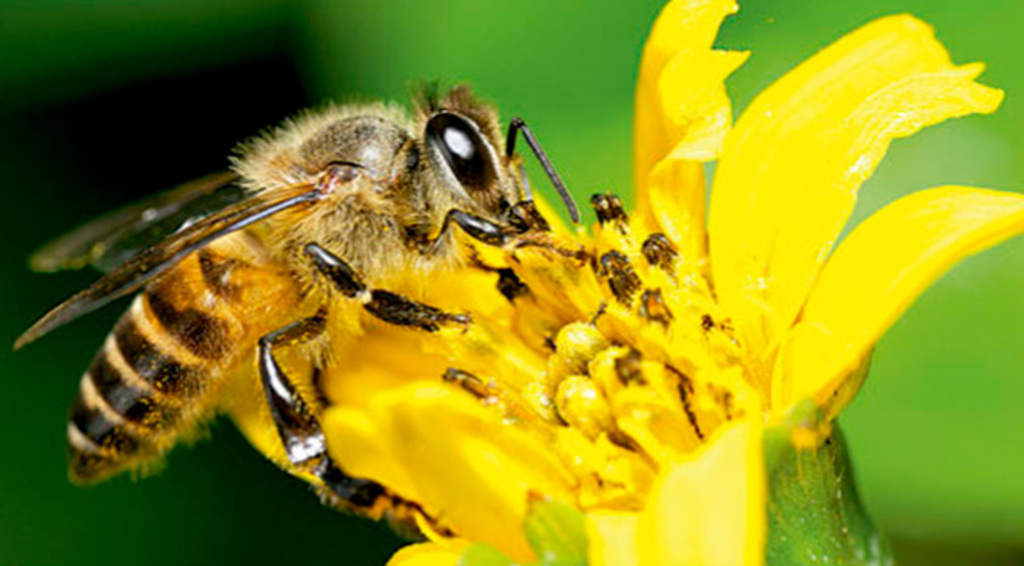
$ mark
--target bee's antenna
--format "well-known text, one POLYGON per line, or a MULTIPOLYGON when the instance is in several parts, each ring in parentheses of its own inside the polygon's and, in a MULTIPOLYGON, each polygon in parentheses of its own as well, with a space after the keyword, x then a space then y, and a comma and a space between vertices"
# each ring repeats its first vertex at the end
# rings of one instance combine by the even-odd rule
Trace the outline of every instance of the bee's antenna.
MULTIPOLYGON (((536 138, 523 120, 517 116, 510 120, 506 146, 506 156, 511 157, 514 153, 516 139, 521 131, 527 143, 541 164, 566 206, 573 223, 579 223, 579 210, 571 195, 536 138)), ((533 198, 527 187, 526 191, 528 199, 533 198)))

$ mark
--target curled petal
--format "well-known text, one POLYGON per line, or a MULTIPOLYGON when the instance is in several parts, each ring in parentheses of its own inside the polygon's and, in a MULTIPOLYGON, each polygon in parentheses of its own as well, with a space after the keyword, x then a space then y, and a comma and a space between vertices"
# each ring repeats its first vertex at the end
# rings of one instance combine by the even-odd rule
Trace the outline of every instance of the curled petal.
POLYGON ((688 238, 676 241, 686 256, 693 248, 702 252, 705 186, 701 162, 713 159, 719 154, 724 137, 731 124, 731 106, 723 82, 747 57, 746 53, 713 50, 712 46, 722 20, 739 9, 733 0, 675 0, 667 5, 658 16, 645 46, 637 85, 634 142, 635 187, 637 207, 652 229, 657 229, 658 222, 665 219, 652 196, 656 190, 659 198, 683 212, 674 222, 694 221, 693 228, 676 230, 688 238), (665 183, 669 178, 675 182, 671 186, 665 183), (656 167, 663 171, 655 175, 656 167))
POLYGON ((894 138, 908 136, 927 125, 970 113, 995 111, 1003 94, 973 81, 982 70, 981 64, 955 68, 927 25, 907 15, 880 19, 844 37, 796 68, 762 93, 744 113, 729 136, 717 171, 712 194, 709 225, 713 277, 720 299, 737 318, 748 347, 764 350, 768 336, 777 336, 794 321, 819 270, 852 211, 860 184, 871 174, 894 138))
POLYGON ((804 361, 778 374, 779 388, 775 391, 773 404, 784 407, 808 397, 824 404, 848 376, 854 375, 862 360, 885 331, 931 283, 959 261, 1024 231, 1024 196, 1012 193, 956 186, 948 186, 917 192, 892 203, 861 224, 840 245, 820 274, 799 323, 788 339, 786 348, 801 349, 804 353, 793 356, 804 361))

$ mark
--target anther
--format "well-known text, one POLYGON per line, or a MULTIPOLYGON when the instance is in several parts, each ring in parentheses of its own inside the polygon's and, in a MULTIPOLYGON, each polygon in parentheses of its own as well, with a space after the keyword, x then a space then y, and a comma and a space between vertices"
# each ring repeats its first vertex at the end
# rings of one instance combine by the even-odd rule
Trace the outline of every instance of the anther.
POLYGON ((615 359, 615 372, 621 382, 625 385, 635 384, 640 385, 646 385, 646 380, 643 375, 641 363, 642 359, 641 353, 632 347, 625 354, 615 359))
POLYGON ((707 332, 713 329, 715 325, 714 319, 708 314, 703 314, 701 318, 701 326, 704 331, 707 332))
POLYGON ((642 318, 656 322, 666 326, 669 324, 673 317, 671 312, 665 302, 660 289, 648 289, 642 295, 640 301, 639 314, 642 318))
POLYGON ((525 295, 529 293, 529 289, 518 277, 512 269, 507 268, 497 269, 499 277, 497 284, 497 290, 511 302, 517 298, 525 295))
POLYGON ((627 218, 621 202, 618 196, 611 194, 594 194, 591 198, 591 203, 599 222, 603 225, 609 222, 624 222, 627 218))
POLYGON ((547 232, 551 230, 547 220, 540 214, 533 200, 528 200, 519 202, 512 206, 510 219, 520 231, 524 232, 532 230, 535 231, 547 232))
POLYGON ((641 281, 634 271, 627 258, 620 252, 613 250, 601 255, 598 274, 607 278, 611 292, 620 303, 627 305, 631 303, 633 297, 641 285, 641 281))
POLYGON ((494 397, 494 393, 491 388, 478 377, 469 372, 455 368, 448 368, 445 372, 442 377, 445 382, 456 384, 479 399, 484 400, 494 397))
POLYGON ((673 270, 673 265, 678 253, 665 235, 661 233, 653 233, 643 242, 641 251, 650 265, 658 267, 664 271, 671 274, 673 270))

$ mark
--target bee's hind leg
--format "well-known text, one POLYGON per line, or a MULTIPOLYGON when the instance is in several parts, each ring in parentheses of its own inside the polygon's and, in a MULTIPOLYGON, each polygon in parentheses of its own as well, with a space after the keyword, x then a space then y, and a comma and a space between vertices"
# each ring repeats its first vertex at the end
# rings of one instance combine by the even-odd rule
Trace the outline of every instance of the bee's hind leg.
POLYGON ((319 421, 275 359, 273 349, 308 341, 323 332, 325 321, 324 316, 319 314, 291 324, 268 334, 259 340, 258 361, 260 376, 270 411, 291 466, 299 473, 309 474, 317 478, 322 495, 334 506, 373 515, 372 510, 378 507, 378 499, 387 496, 383 488, 378 484, 369 480, 348 476, 336 465, 327 453, 325 437, 319 421))
POLYGON ((432 332, 438 330, 442 324, 454 323, 466 326, 470 321, 468 316, 463 314, 451 314, 431 306, 416 302, 393 292, 379 289, 369 289, 359 274, 346 262, 317 244, 310 243, 305 246, 305 252, 319 271, 329 280, 346 296, 360 302, 367 311, 382 321, 401 326, 411 326, 432 332))

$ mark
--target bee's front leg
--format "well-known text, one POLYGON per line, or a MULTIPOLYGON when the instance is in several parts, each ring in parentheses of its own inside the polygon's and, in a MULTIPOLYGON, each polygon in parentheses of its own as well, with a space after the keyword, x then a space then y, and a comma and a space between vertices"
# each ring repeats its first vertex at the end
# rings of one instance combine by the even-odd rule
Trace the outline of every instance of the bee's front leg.
POLYGON ((531 201, 523 201, 513 206, 513 220, 508 227, 492 221, 454 208, 447 213, 439 235, 428 248, 436 253, 454 223, 471 237, 486 244, 511 250, 528 247, 541 248, 578 261, 587 260, 586 252, 581 248, 576 249, 568 248, 551 239, 547 233, 551 229, 531 201))
POLYGON ((446 214, 440 231, 432 246, 435 248, 440 245, 447 235, 453 224, 458 226, 471 237, 491 246, 502 247, 513 241, 523 230, 513 230, 487 219, 456 209, 452 209, 446 214))
POLYGON ((393 292, 379 289, 369 289, 359 274, 346 262, 317 244, 311 243, 305 246, 305 252, 320 273, 326 277, 346 296, 360 302, 367 311, 382 321, 401 326, 411 326, 432 332, 438 330, 442 324, 454 323, 466 326, 471 321, 466 314, 451 314, 431 306, 416 302, 393 292))

